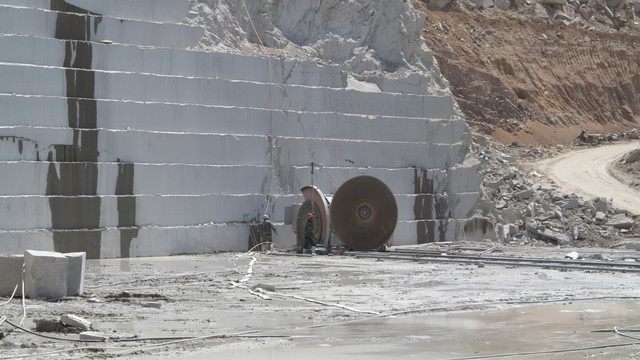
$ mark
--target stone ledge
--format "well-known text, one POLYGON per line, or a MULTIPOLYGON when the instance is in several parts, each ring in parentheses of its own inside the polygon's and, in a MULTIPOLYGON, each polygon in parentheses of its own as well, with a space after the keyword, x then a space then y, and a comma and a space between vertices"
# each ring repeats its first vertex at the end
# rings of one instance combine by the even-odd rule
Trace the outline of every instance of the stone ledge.
MULTIPOLYGON (((106 16, 100 16, 59 12, 35 8, 23 8, 4 5, 0 5, 0 33, 11 34, 26 34, 52 38, 56 38, 56 24, 59 19, 65 22, 84 23, 87 27, 94 30, 89 35, 92 41, 111 41, 115 43, 176 48, 184 48, 196 45, 201 38, 204 32, 203 28, 190 25, 174 23, 163 23, 139 20, 120 19, 106 16)), ((76 35, 74 40, 85 40, 86 33, 82 30, 82 37, 76 35)), ((67 37, 73 37, 71 33, 67 37)))

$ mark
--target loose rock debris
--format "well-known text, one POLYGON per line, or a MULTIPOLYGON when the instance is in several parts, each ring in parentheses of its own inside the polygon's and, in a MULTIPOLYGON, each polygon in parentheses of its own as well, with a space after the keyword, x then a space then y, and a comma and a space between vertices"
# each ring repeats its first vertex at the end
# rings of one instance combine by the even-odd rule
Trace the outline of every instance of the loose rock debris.
POLYGON ((483 197, 483 211, 496 221, 497 240, 502 243, 511 243, 530 246, 611 246, 625 240, 638 239, 638 234, 634 229, 637 225, 637 218, 633 215, 613 208, 611 200, 604 197, 586 199, 574 194, 566 194, 556 189, 553 184, 532 168, 534 162, 571 150, 564 147, 516 147, 499 144, 476 134, 476 143, 471 147, 482 162, 481 170, 483 197))

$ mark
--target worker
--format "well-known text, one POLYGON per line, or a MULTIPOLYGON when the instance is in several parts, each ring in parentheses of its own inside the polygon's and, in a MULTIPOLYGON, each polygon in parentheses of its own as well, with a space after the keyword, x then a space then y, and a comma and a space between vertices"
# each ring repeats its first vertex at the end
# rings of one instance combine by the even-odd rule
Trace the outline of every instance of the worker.
MULTIPOLYGON (((277 230, 269 219, 269 216, 265 214, 262 221, 259 226, 260 232, 260 237, 261 243, 267 243, 269 244, 268 248, 271 248, 272 238, 272 231, 277 234, 277 230)), ((262 250, 267 250, 263 244, 261 251, 262 250)))
POLYGON ((304 231, 304 244, 303 248, 306 253, 306 250, 310 250, 313 256, 316 243, 314 240, 318 238, 317 237, 314 231, 313 217, 313 213, 308 213, 304 231))

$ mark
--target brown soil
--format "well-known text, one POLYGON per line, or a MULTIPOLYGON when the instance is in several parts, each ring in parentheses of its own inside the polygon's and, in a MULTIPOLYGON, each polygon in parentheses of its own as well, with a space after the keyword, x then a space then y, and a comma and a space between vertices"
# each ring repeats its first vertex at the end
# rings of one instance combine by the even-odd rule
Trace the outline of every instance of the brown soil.
POLYGON ((640 123, 640 34, 635 21, 624 20, 616 22, 606 18, 601 3, 580 2, 580 9, 587 9, 593 14, 589 21, 580 20, 570 25, 564 25, 556 13, 552 19, 542 17, 538 12, 543 8, 549 15, 558 10, 551 5, 540 5, 535 2, 513 3, 509 10, 504 11, 494 7, 484 9, 467 2, 455 0, 441 9, 423 0, 414 0, 414 6, 427 14, 423 36, 439 63, 440 69, 451 85, 452 91, 468 121, 473 127, 504 143, 537 144, 570 143, 582 128, 593 133, 612 133, 637 127, 640 123))

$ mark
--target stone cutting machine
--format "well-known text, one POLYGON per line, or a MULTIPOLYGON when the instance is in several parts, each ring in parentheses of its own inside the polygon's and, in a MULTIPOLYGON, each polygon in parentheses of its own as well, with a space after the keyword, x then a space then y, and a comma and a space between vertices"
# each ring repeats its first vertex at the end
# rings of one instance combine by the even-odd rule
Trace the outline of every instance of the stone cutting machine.
POLYGON ((310 212, 314 213, 314 230, 319 240, 319 245, 323 245, 328 253, 332 248, 343 246, 350 249, 359 250, 384 250, 391 245, 398 215, 397 205, 393 194, 383 182, 376 178, 369 176, 359 176, 349 180, 339 187, 331 198, 326 196, 315 186, 304 186, 301 191, 305 200, 298 212, 296 222, 297 243, 300 248, 304 242, 304 228, 306 220, 306 214, 310 212))

